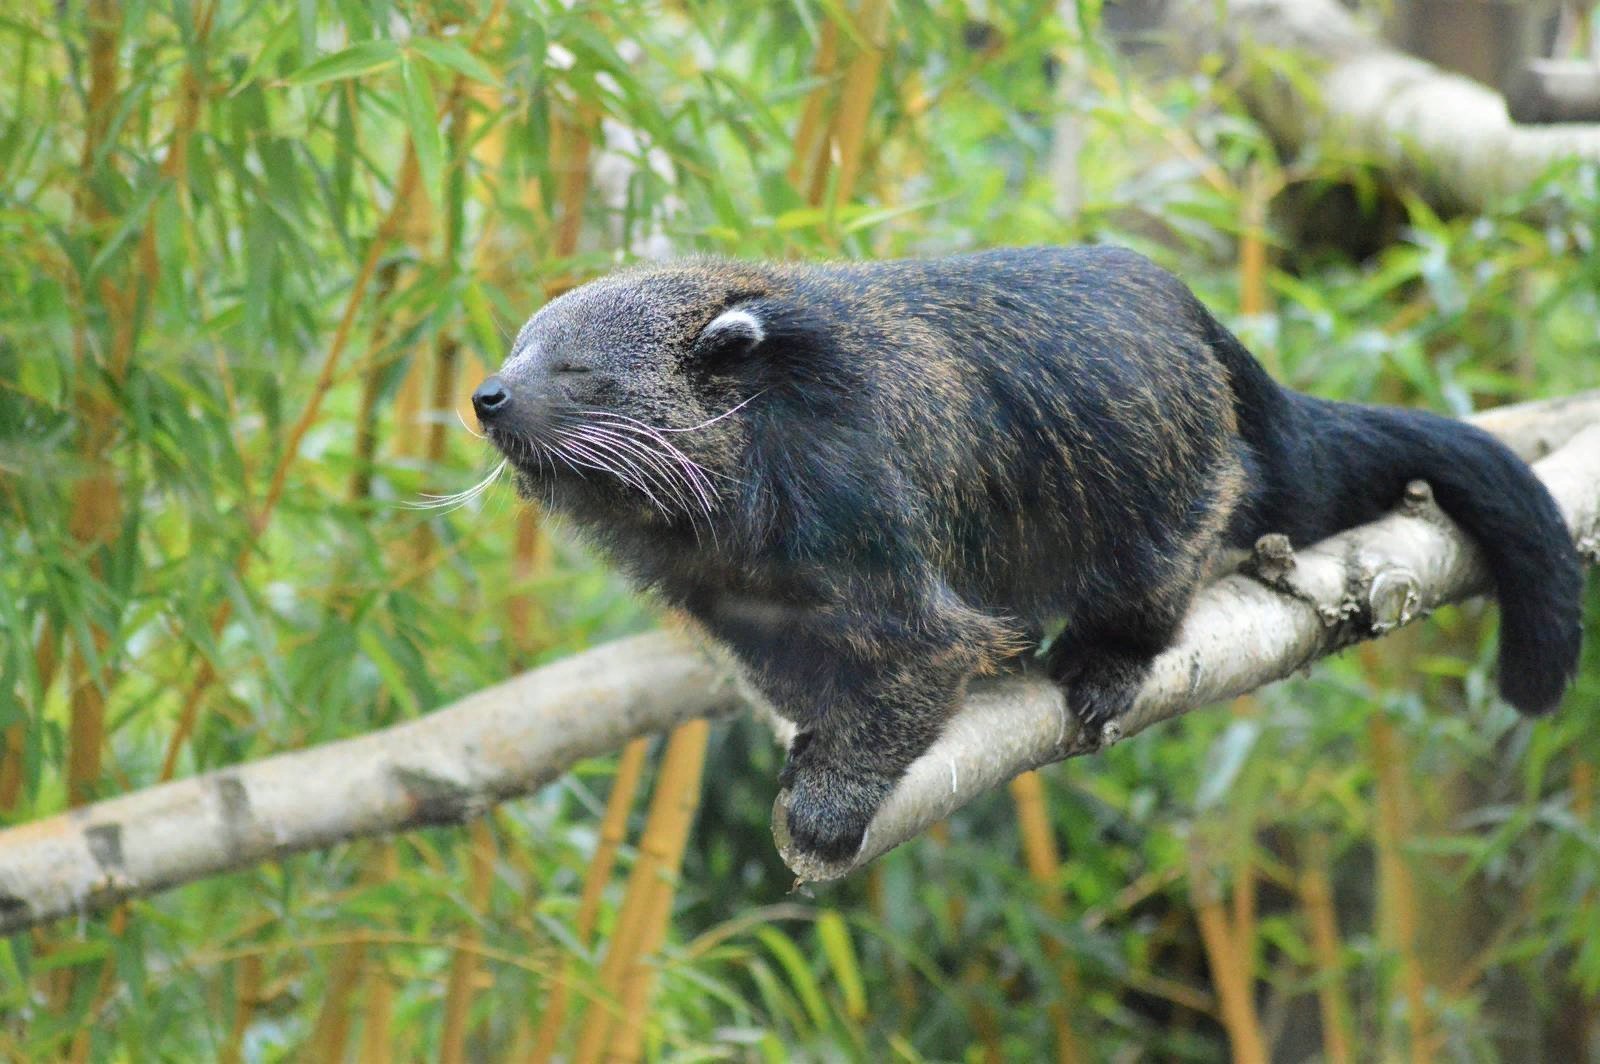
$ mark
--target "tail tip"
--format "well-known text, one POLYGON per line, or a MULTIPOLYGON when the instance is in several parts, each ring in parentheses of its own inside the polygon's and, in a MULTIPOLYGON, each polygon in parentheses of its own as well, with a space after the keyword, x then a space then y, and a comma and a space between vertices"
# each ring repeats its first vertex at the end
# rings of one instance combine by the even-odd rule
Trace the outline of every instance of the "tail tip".
POLYGON ((1549 715, 1559 708, 1566 690, 1576 671, 1577 661, 1577 647, 1575 639, 1569 648, 1563 647, 1559 652, 1535 655, 1502 656, 1499 685, 1503 698, 1525 716, 1534 717, 1549 715))
POLYGON ((1554 713, 1560 707, 1566 684, 1563 680, 1553 693, 1545 691, 1534 692, 1515 688, 1511 685, 1502 684, 1501 689, 1503 697, 1521 714, 1528 717, 1543 717, 1554 713))

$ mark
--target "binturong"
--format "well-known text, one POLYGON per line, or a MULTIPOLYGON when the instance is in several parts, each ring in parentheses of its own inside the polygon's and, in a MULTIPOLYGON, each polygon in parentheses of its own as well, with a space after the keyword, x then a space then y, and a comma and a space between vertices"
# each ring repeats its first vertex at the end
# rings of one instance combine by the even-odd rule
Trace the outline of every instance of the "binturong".
POLYGON ((472 396, 485 432, 515 470, 521 493, 567 515, 640 585, 690 614, 736 655, 756 687, 798 728, 783 774, 792 844, 826 861, 854 856, 876 808, 961 702, 967 682, 1040 645, 1046 633, 1064 623, 1041 658, 1092 735, 1129 708, 1155 657, 1173 641, 1188 605, 1219 557, 1274 532, 1301 546, 1384 514, 1414 479, 1428 480, 1440 505, 1481 547, 1501 605, 1500 692, 1526 715, 1554 710, 1577 666, 1580 643, 1581 564, 1554 501, 1526 465, 1485 432, 1426 412, 1329 402, 1281 388, 1177 278, 1126 249, 1020 248, 926 261, 809 265, 702 260, 611 274, 552 300, 522 328, 503 367, 472 396))

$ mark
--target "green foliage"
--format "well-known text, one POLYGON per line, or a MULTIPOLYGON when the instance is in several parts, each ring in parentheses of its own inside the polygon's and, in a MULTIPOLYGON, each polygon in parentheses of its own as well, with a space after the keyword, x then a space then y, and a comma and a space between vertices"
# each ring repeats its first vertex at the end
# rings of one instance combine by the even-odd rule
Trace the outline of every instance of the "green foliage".
MULTIPOLYGON (((1600 182, 1574 167, 1486 217, 1446 217, 1329 146, 1288 159, 1238 106, 1226 76, 1158 80, 1097 43, 1100 2, 995 4, 982 34, 959 2, 905 0, 893 7, 851 188, 840 187, 846 132, 820 169, 793 151, 808 100, 842 113, 815 56, 831 33, 847 58, 874 42, 843 3, 365 4, 24 4, 0 20, 0 818, 14 824, 158 781, 170 755, 183 775, 374 729, 652 620, 643 605, 557 524, 547 561, 516 551, 517 505, 505 483, 452 513, 401 505, 470 486, 491 464, 451 410, 548 292, 655 248, 756 256, 894 256, 1029 242, 1122 241, 1176 269, 1293 385, 1322 394, 1451 410, 1600 386, 1600 182), (1343 224, 1361 227, 1390 208, 1404 224, 1365 261, 1305 238, 1297 220, 1344 196, 1343 224), (1259 236, 1275 265, 1252 277, 1240 248, 1259 236), (96 81, 97 24, 115 84, 96 81), (1060 120, 1084 141, 1063 159, 1060 120)), ((1260 694, 1251 713, 1202 713, 1047 775, 1050 819, 1067 859, 1047 885, 1025 873, 1013 805, 997 792, 844 885, 794 897, 766 829, 778 753, 751 722, 719 728, 647 1027, 647 1053, 669 1059, 1032 1059, 1055 1038, 1048 1008, 1063 1003, 1091 1057, 1220 1060, 1227 1050, 1190 890, 1196 861, 1230 887, 1249 869, 1261 898, 1244 957, 1285 1054, 1317 1053, 1316 990, 1335 981, 1350 994, 1360 1059, 1408 1037, 1378 853, 1373 718, 1390 722, 1407 754, 1401 773, 1436 1055, 1531 1057, 1600 992, 1600 834, 1591 800, 1600 709, 1600 635, 1563 716, 1529 727, 1491 696, 1491 628, 1469 607, 1260 694), (1327 841, 1342 941, 1332 970, 1316 956, 1294 886, 1311 839, 1327 841), (1076 993, 1064 990, 1058 951, 1079 974, 1076 993)), ((382 1043, 403 1059, 440 1054, 447 973, 464 934, 481 943, 466 1048, 482 1060, 524 1049, 559 971, 587 1003, 622 889, 614 876, 591 944, 573 926, 612 766, 605 758, 491 817, 497 852, 485 905, 470 901, 467 833, 433 829, 395 842, 388 871, 371 845, 345 846, 189 886, 105 917, 0 942, 0 1056, 53 1059, 312 1059, 351 944, 363 943, 346 1047, 371 1036, 381 986, 394 990, 382 1043)))

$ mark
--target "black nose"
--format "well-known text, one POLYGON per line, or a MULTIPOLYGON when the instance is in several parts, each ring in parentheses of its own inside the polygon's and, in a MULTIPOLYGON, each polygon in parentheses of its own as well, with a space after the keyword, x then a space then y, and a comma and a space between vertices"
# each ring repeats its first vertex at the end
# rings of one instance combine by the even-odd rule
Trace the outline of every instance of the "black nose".
POLYGON ((476 389, 471 398, 474 410, 480 421, 486 423, 505 410, 509 406, 511 397, 498 375, 491 375, 476 389))

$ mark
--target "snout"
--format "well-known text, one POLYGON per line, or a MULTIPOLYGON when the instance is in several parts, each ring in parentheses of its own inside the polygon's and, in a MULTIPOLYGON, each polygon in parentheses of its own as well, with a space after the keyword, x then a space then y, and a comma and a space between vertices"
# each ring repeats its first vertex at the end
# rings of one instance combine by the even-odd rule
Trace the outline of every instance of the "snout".
POLYGON ((500 419, 509 412, 513 404, 511 392, 499 375, 491 375, 480 384, 471 397, 473 408, 481 424, 487 426, 500 419))
POLYGON ((483 381, 471 396, 474 411, 485 430, 492 427, 511 433, 535 433, 549 419, 582 406, 596 405, 596 384, 604 384, 604 376, 588 364, 568 360, 549 365, 509 364, 483 381))

